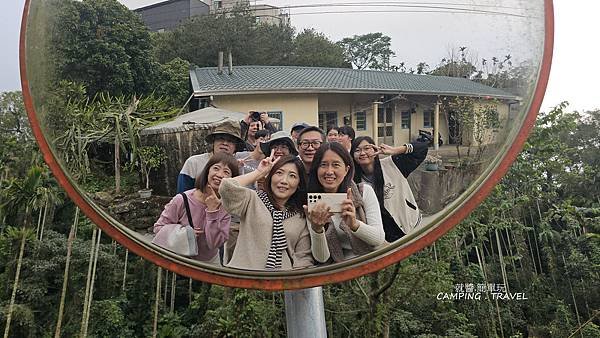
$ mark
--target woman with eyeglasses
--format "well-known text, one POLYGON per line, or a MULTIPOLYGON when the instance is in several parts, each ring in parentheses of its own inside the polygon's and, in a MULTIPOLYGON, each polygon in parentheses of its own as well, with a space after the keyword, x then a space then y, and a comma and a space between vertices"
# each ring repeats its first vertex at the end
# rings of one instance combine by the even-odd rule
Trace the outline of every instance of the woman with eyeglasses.
POLYGON ((418 142, 411 143, 396 147, 382 144, 378 147, 370 136, 360 136, 355 139, 352 145, 351 151, 356 169, 354 176, 354 181, 368 184, 373 187, 378 200, 382 218, 386 241, 390 243, 397 240, 417 227, 421 221, 421 215, 409 184, 407 178, 424 160, 428 151, 427 143, 418 142), (378 154, 391 155, 380 160, 378 154))
POLYGON ((319 148, 314 157, 313 165, 309 173, 308 192, 331 193, 347 193, 346 199, 342 202, 341 213, 330 213, 331 208, 323 202, 316 203, 310 212, 305 205, 305 211, 311 231, 311 248, 315 259, 322 263, 329 261, 338 262, 370 252, 384 243, 385 237, 376 195, 372 188, 368 185, 357 186, 353 181, 354 169, 354 164, 347 150, 340 143, 326 143, 319 148))
POLYGON ((235 268, 255 270, 288 270, 313 266, 310 237, 302 207, 306 199, 304 166, 296 156, 290 155, 275 158, 273 149, 270 157, 263 159, 255 171, 230 179, 223 179, 219 192, 222 197, 223 207, 230 213, 240 217, 239 233, 235 249, 227 266, 235 268), (244 187, 266 175, 264 191, 255 191, 244 187))

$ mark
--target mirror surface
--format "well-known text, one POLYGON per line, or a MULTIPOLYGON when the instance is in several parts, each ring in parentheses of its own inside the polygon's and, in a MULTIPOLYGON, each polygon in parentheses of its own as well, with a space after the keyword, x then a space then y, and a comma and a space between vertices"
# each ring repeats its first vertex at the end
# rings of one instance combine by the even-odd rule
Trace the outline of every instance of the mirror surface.
MULTIPOLYGON (((293 276, 344 269, 404 249, 457 210, 493 170, 514 141, 531 104, 540 71, 544 39, 544 1, 414 2, 345 2, 325 4, 320 1, 249 1, 244 8, 232 6, 236 1, 213 1, 208 5, 198 1, 61 1, 31 1, 27 20, 26 53, 27 78, 40 128, 60 165, 90 205, 125 236, 164 258, 206 270, 237 277, 262 276, 257 270, 293 276), (232 225, 241 221, 236 255, 233 235, 223 251, 237 262, 221 267, 218 248, 212 247, 202 260, 186 258, 152 244, 154 225, 173 223, 160 214, 173 198, 182 219, 181 198, 175 198, 181 173, 197 178, 199 168, 181 170, 189 157, 218 149, 221 135, 247 117, 250 111, 267 112, 271 128, 289 133, 297 121, 323 128, 351 126, 358 136, 373 137, 374 149, 364 141, 352 155, 366 172, 377 155, 384 170, 375 192, 392 218, 401 224, 405 237, 392 236, 387 246, 356 229, 357 236, 339 229, 340 216, 333 216, 342 256, 332 264, 318 264, 310 251, 319 237, 333 253, 332 243, 308 230, 308 226, 292 228, 306 220, 297 215, 283 221, 287 249, 282 249, 282 269, 263 268, 267 259, 279 259, 268 251, 277 245, 271 239, 272 221, 266 229, 258 219, 273 219, 261 209, 235 208, 231 205, 261 203, 257 194, 232 186, 221 198, 234 213, 232 225), (152 189, 151 197, 139 197, 138 190, 152 189), (356 236, 368 249, 357 249, 356 236), (414 155, 399 155, 416 146, 414 155), (225 52, 219 69, 219 51, 225 52)), ((318 185, 308 192, 329 192, 327 180, 341 180, 347 171, 331 169, 315 170, 318 185)), ((222 178, 232 173, 221 173, 214 188, 194 196, 205 203, 191 202, 208 208, 222 178)), ((343 158, 326 150, 320 167, 332 167, 343 158)), ((295 170, 297 177, 301 171, 292 161, 272 177, 295 170)), ((224 239, 212 241, 202 229, 201 249, 224 239)), ((377 200, 373 209, 361 188, 366 211, 380 209, 377 200)), ((283 188, 275 183, 272 189, 295 190, 287 178, 283 188)), ((253 153, 239 153, 237 159, 253 160, 253 153)), ((308 144, 299 154, 306 157, 314 145, 308 144)), ((367 214, 364 228, 377 223, 367 214)), ((379 225, 379 235, 390 235, 379 225)), ((331 262, 333 255, 320 258, 331 262)), ((227 166, 223 159, 216 167, 227 166)))

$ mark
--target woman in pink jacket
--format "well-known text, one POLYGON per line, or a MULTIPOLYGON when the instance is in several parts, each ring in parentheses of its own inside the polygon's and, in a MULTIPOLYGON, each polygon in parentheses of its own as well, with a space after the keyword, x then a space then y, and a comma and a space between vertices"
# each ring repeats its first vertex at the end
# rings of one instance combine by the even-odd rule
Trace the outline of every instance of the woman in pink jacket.
MULTIPOLYGON (((190 211, 198 245, 198 255, 192 258, 213 264, 220 265, 219 248, 228 240, 231 216, 223 209, 218 191, 223 178, 236 177, 239 173, 238 162, 231 155, 223 153, 216 153, 210 159, 204 169, 195 181, 195 188, 184 192, 188 198, 190 211)), ((166 224, 180 224, 189 225, 182 195, 178 194, 167 204, 154 226, 154 233, 158 234, 166 224)))

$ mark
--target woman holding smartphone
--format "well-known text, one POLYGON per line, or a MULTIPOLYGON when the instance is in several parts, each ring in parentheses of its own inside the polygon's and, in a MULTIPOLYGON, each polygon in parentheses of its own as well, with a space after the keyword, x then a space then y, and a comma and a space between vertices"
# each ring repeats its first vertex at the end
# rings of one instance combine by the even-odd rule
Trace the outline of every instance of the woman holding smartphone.
POLYGON ((397 240, 417 227, 421 221, 421 215, 411 189, 407 180, 408 176, 422 163, 428 152, 427 143, 417 142, 395 147, 383 144, 378 147, 370 136, 360 136, 354 140, 351 150, 354 158, 356 169, 353 181, 366 183, 372 186, 378 199, 381 212, 386 241, 392 242, 397 240), (378 154, 390 155, 380 160, 378 154))
POLYGON ((353 182, 354 170, 354 164, 347 150, 340 143, 329 143, 321 146, 316 153, 309 173, 308 192, 315 193, 346 193, 347 195, 341 206, 342 213, 331 213, 331 207, 322 202, 316 203, 310 212, 305 208, 311 233, 312 249, 313 255, 318 262, 325 263, 330 259, 334 262, 338 262, 367 253, 384 244, 384 232, 377 198, 372 188, 367 185, 358 186, 353 182))
POLYGON ((288 155, 276 158, 273 151, 270 156, 262 160, 255 171, 231 179, 223 179, 219 192, 222 197, 223 206, 230 214, 240 216, 239 233, 235 249, 227 266, 240 269, 261 270, 287 270, 313 266, 310 237, 302 207, 306 199, 304 166, 296 156, 288 155), (264 191, 255 191, 245 187, 265 176, 264 191))

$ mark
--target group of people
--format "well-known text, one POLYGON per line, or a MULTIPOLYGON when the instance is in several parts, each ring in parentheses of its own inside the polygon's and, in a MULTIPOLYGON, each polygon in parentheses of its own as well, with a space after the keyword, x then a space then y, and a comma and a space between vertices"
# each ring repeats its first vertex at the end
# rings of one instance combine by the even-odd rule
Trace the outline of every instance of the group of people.
MULTIPOLYGON (((407 178, 427 156, 427 144, 416 142, 394 147, 383 144, 378 145, 368 136, 355 137, 355 131, 349 126, 335 127, 325 132, 317 127, 302 123, 294 123, 290 133, 275 130, 264 113, 250 112, 241 123, 228 121, 215 128, 207 137, 212 152, 192 156, 185 162, 178 178, 178 192, 183 192, 188 198, 198 246, 198 260, 240 269, 263 270, 289 270, 342 261, 370 252, 397 240, 420 225, 421 216, 407 178), (344 193, 345 197, 341 204, 341 212, 334 212, 325 202, 318 202, 309 210, 307 206, 307 193, 344 193)), ((159 233, 166 224, 188 224, 183 198, 179 193, 166 206, 154 226, 154 232, 159 233)))

